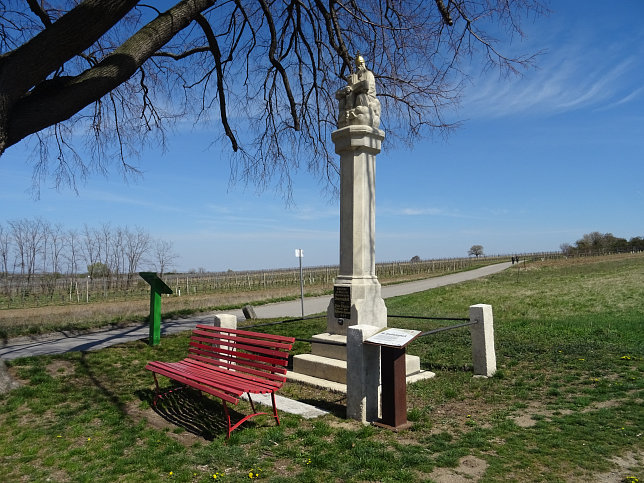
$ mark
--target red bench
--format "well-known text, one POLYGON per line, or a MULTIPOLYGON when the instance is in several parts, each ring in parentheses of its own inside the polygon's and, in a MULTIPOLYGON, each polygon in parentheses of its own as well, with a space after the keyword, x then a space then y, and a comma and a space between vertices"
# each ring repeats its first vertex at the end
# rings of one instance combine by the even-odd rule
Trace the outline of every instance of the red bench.
POLYGON ((222 400, 228 427, 228 439, 233 430, 252 417, 270 413, 256 411, 250 394, 271 394, 273 409, 273 416, 279 426, 279 419, 275 402, 275 392, 281 388, 286 379, 285 375, 289 352, 294 341, 294 337, 289 337, 203 325, 197 325, 191 336, 187 358, 177 362, 149 362, 145 368, 152 371, 157 391, 154 400, 154 405, 162 395, 157 378, 158 373, 182 384, 217 397, 222 400), (247 393, 253 413, 232 425, 228 410, 227 403, 237 404, 243 393, 247 393))

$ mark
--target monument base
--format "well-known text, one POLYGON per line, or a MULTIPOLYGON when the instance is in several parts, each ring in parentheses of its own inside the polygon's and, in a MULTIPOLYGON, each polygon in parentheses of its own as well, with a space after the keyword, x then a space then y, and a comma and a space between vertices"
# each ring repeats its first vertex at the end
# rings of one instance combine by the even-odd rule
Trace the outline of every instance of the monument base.
MULTIPOLYGON (((293 359, 293 370, 287 373, 287 378, 292 381, 300 382, 309 385, 339 392, 346 393, 347 369, 347 351, 345 345, 336 345, 337 343, 346 344, 346 336, 326 333, 311 336, 313 340, 311 353, 295 355, 293 359)), ((420 357, 406 354, 406 368, 407 384, 434 377, 434 373, 420 369, 420 357)))
POLYGON ((346 335, 348 326, 359 325, 368 325, 378 327, 387 327, 387 309, 381 294, 381 286, 376 276, 360 277, 343 276, 339 275, 334 285, 334 295, 329 304, 327 311, 327 331, 332 334, 346 335))

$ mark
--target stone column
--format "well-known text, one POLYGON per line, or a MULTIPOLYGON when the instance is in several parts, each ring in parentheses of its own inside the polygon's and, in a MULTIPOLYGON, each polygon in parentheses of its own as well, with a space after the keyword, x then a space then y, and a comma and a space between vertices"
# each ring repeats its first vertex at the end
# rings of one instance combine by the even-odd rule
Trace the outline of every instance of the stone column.
POLYGON ((470 330, 472 341, 472 349, 474 373, 475 376, 492 377, 496 371, 496 362, 492 306, 487 304, 479 304, 470 306, 469 311, 471 322, 476 322, 476 324, 470 326, 470 330))
POLYGON ((379 327, 363 325, 353 325, 347 329, 347 418, 359 420, 364 424, 375 421, 379 418, 380 355, 380 346, 364 344, 365 340, 379 331, 379 327))
POLYGON ((381 148, 381 143, 385 136, 383 131, 366 125, 349 125, 333 132, 331 137, 335 145, 335 152, 340 155, 340 270, 334 286, 334 295, 327 312, 327 329, 330 334, 346 335, 347 327, 360 324, 386 328, 387 322, 387 311, 381 295, 381 286, 375 274, 375 159, 381 148))

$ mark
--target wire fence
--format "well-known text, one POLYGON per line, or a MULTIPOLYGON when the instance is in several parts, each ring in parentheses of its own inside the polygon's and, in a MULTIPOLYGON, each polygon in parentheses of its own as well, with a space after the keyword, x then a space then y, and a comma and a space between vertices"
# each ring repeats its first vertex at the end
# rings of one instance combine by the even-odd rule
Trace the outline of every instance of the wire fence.
MULTIPOLYGON (((398 318, 422 320, 445 321, 468 321, 465 323, 442 327, 426 331, 421 332, 420 337, 474 325, 479 321, 471 321, 470 318, 464 317, 423 316, 407 315, 388 315, 387 318, 398 318)), ((279 321, 265 323, 255 324, 243 327, 243 330, 255 329, 261 327, 273 326, 297 322, 322 319, 326 316, 315 315, 306 317, 287 319, 279 321)), ((294 339, 301 342, 321 344, 325 345, 346 346, 346 342, 341 342, 318 339, 298 338, 294 339)))

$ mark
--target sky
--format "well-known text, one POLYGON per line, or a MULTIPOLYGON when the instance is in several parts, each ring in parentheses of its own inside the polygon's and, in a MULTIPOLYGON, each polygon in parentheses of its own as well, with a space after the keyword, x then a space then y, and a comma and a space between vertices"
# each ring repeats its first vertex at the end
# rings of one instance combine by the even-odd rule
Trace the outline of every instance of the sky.
MULTIPOLYGON (((494 70, 472 77, 458 110, 449 115, 463 124, 446 138, 437 137, 417 143, 413 148, 387 146, 387 138, 376 162, 376 257, 379 262, 466 256, 471 245, 482 245, 487 255, 559 250, 561 243, 573 243, 587 233, 597 231, 623 237, 644 236, 644 25, 644 0, 629 0, 610 4, 597 0, 553 1, 551 15, 523 24, 527 38, 515 47, 523 51, 543 51, 535 68, 518 77, 501 77, 494 70)), ((75 191, 42 185, 40 199, 34 200, 31 190, 32 171, 23 145, 12 146, 0 159, 0 225, 14 219, 39 217, 69 229, 105 224, 143 228, 154 238, 170 241, 177 255, 176 270, 203 269, 210 271, 282 268, 298 266, 295 249, 302 249, 304 266, 334 265, 339 263, 339 200, 328 195, 316 177, 303 171, 294 176, 293 203, 287 206, 278 190, 261 191, 242 183, 231 184, 229 160, 221 155, 222 146, 211 145, 212 136, 198 129, 173 135, 164 154, 157 149, 147 149, 135 163, 143 172, 142 178, 126 181, 118 174, 91 177, 75 191)))

